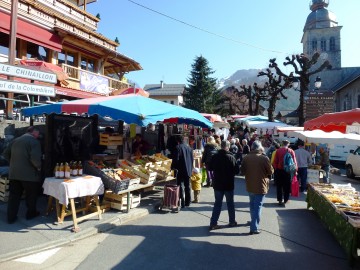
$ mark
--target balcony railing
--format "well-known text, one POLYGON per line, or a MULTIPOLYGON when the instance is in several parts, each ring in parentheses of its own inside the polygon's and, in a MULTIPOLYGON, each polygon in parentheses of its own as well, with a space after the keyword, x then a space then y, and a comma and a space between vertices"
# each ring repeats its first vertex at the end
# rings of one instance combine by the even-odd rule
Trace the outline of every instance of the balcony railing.
POLYGON ((128 83, 106 76, 87 71, 79 68, 64 64, 61 64, 62 69, 68 74, 69 78, 69 80, 75 82, 71 84, 70 83, 71 88, 80 89, 80 71, 83 72, 94 75, 98 77, 102 77, 107 79, 109 83, 108 88, 109 86, 109 94, 114 91, 121 89, 125 89, 131 86, 128 83))

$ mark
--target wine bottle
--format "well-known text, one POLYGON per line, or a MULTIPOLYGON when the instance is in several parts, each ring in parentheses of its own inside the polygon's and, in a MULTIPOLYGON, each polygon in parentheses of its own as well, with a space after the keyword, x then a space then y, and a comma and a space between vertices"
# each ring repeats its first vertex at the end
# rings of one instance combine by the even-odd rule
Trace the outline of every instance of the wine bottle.
POLYGON ((77 168, 78 166, 78 175, 81 176, 83 175, 83 167, 81 161, 79 161, 78 164, 77 168))
POLYGON ((65 178, 70 178, 71 177, 70 172, 70 167, 68 163, 67 162, 65 163, 64 174, 65 178))
POLYGON ((64 178, 65 174, 64 169, 64 164, 62 163, 60 163, 59 170, 59 178, 64 178))

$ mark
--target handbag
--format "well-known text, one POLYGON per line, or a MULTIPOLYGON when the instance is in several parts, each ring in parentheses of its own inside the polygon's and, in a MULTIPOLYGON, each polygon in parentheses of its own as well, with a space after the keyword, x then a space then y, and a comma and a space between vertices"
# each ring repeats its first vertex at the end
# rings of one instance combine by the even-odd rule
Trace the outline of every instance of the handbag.
POLYGON ((299 183, 297 178, 295 174, 292 180, 291 187, 291 196, 298 197, 299 197, 299 183))
POLYGON ((201 183, 205 183, 207 179, 207 175, 206 170, 207 169, 203 168, 201 169, 202 179, 201 183))

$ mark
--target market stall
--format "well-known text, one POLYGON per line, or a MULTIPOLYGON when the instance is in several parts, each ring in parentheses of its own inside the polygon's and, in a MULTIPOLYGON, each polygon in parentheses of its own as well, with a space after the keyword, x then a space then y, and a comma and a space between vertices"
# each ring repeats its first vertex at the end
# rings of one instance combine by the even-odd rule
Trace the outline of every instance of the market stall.
POLYGON ((334 236, 345 251, 351 264, 357 259, 359 258, 358 251, 360 247, 360 204, 359 195, 350 184, 345 185, 327 184, 317 184, 313 183, 309 185, 306 201, 307 199, 308 208, 312 207, 317 213, 325 225, 334 236))
POLYGON ((359 124, 360 120, 360 108, 356 108, 351 110, 333 113, 326 113, 321 116, 305 122, 304 127, 305 130, 314 130, 319 129, 328 132, 334 131, 338 131, 342 133, 346 133, 346 129, 348 125, 359 124))
MULTIPOLYGON (((146 161, 141 158, 126 161, 127 168, 123 162, 119 163, 119 156, 101 152, 96 153, 96 146, 102 145, 108 150, 115 149, 122 146, 124 137, 123 122, 143 127, 158 123, 170 118, 176 118, 183 122, 204 127, 211 127, 212 123, 196 111, 136 95, 130 94, 128 95, 94 98, 71 101, 28 108, 23 109, 23 114, 27 116, 47 114, 47 122, 45 158, 46 177, 52 177, 56 162, 69 162, 73 160, 83 162, 85 173, 100 177, 104 183, 106 189, 110 189, 114 196, 125 193, 127 205, 124 209, 128 210, 136 204, 130 202, 132 196, 131 191, 143 189, 154 185, 156 181, 165 181, 169 179, 171 172, 168 159, 162 155, 150 157, 146 161), (111 124, 116 127, 110 133, 104 132, 98 135, 98 127, 102 120, 103 127, 111 124), (145 165, 140 162, 145 162, 145 165)), ((107 197, 111 196, 106 192, 107 197)))

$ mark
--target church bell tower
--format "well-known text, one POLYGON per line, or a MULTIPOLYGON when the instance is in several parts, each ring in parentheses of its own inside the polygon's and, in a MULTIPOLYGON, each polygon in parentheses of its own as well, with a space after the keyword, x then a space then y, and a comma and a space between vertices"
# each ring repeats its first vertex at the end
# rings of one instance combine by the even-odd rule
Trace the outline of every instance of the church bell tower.
POLYGON ((332 66, 332 69, 341 69, 341 36, 340 34, 342 26, 338 26, 338 23, 335 14, 328 10, 329 0, 312 0, 310 3, 310 8, 311 12, 308 16, 303 31, 303 36, 301 41, 303 45, 303 53, 311 57, 315 52, 319 52, 322 60, 328 60, 332 66))

